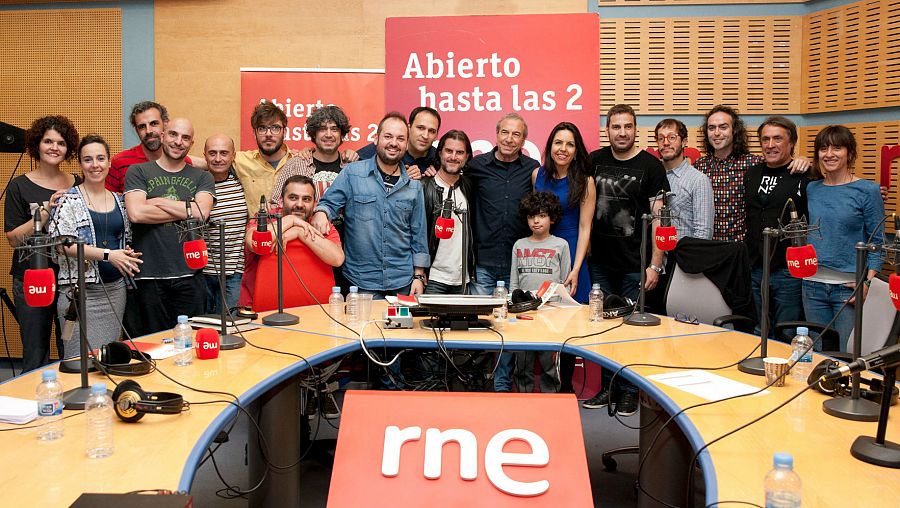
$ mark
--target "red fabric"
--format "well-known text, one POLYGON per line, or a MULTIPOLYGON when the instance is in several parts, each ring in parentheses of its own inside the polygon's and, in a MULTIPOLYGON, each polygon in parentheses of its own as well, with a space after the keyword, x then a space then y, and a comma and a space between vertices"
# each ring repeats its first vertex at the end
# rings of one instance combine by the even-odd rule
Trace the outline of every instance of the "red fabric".
MULTIPOLYGON (((131 165, 149 161, 143 150, 142 145, 138 145, 123 151, 113 156, 109 172, 105 183, 106 189, 120 194, 124 192, 124 180, 126 172, 131 165)), ((184 159, 189 164, 193 164, 189 156, 184 159)))

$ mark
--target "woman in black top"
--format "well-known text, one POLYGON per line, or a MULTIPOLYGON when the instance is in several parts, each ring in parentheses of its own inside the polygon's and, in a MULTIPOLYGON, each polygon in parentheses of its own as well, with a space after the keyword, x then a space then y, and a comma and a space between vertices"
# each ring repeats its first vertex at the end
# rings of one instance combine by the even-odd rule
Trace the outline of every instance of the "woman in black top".
MULTIPOLYGON (((26 152, 37 163, 33 170, 12 180, 9 185, 4 208, 4 229, 9 243, 13 248, 21 245, 34 233, 33 218, 35 210, 40 209, 41 229, 47 232, 50 213, 65 190, 78 183, 75 177, 60 170, 60 164, 73 158, 79 139, 77 131, 71 121, 63 116, 47 116, 35 120, 26 133, 26 152)), ((45 307, 29 307, 25 302, 23 276, 30 262, 20 260, 19 253, 15 251, 10 272, 13 278, 13 291, 21 334, 23 361, 23 371, 33 370, 49 363, 50 336, 55 308, 55 304, 45 307)), ((51 260, 50 266, 57 269, 51 260)))

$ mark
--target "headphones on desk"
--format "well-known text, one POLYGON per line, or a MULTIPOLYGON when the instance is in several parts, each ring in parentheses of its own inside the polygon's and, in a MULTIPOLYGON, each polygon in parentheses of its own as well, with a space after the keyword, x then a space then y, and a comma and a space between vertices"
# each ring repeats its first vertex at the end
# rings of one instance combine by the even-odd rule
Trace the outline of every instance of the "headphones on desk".
POLYGON ((125 380, 117 386, 113 394, 114 408, 116 415, 122 420, 129 423, 137 422, 146 414, 162 414, 175 415, 190 409, 190 404, 184 400, 181 395, 169 392, 145 392, 138 383, 132 380, 125 380))
POLYGON ((606 319, 613 319, 621 317, 626 317, 633 313, 635 306, 635 302, 627 298, 623 298, 614 294, 610 294, 604 299, 603 312, 603 317, 606 319))
POLYGON ((512 314, 517 314, 527 312, 538 309, 543 302, 542 299, 536 296, 531 291, 524 291, 520 289, 516 289, 512 291, 511 302, 508 306, 508 312, 512 314))
MULTIPOLYGON (((850 375, 831 380, 821 379, 824 375, 840 367, 841 363, 831 359, 825 359, 814 367, 807 380, 808 385, 814 383, 813 388, 819 392, 834 397, 849 396, 852 389, 850 375)), ((880 404, 884 387, 882 381, 876 378, 868 379, 860 377, 860 384, 869 388, 860 387, 860 397, 880 404)), ((896 387, 892 387, 891 405, 897 404, 900 391, 896 387)))
POLYGON ((97 369, 108 374, 128 377, 133 376, 140 376, 152 372, 154 365, 147 354, 131 348, 126 344, 122 342, 111 342, 100 347, 99 354, 94 360, 98 365, 96 365, 97 369), (132 364, 132 360, 138 361, 132 364))

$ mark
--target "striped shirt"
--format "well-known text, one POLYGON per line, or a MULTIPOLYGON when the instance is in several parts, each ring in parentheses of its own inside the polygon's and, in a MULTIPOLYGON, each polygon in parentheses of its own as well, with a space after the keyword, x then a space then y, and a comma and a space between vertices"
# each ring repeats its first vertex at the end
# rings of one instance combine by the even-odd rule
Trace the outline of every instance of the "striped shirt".
POLYGON ((744 184, 745 176, 749 168, 763 160, 761 156, 750 153, 739 155, 733 153, 724 159, 719 159, 712 155, 703 156, 694 163, 694 167, 707 175, 713 187, 715 208, 715 216, 713 236, 712 240, 731 241, 744 241, 746 233, 746 213, 744 197, 744 184))
MULTIPOLYGON (((227 178, 220 182, 215 182, 216 202, 210 213, 210 220, 225 220, 225 274, 229 276, 235 273, 243 273, 244 267, 244 243, 248 212, 243 188, 233 168, 229 170, 227 178)), ((211 224, 206 238, 210 263, 202 270, 205 275, 218 275, 221 240, 217 224, 211 224)))

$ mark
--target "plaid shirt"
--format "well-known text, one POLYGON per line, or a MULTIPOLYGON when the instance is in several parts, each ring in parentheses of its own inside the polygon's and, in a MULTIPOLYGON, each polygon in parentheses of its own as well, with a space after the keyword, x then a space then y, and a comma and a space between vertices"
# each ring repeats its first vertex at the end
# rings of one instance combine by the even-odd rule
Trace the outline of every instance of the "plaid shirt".
POLYGON ((725 159, 719 159, 712 155, 703 156, 694 163, 695 168, 706 174, 710 179, 713 189, 715 208, 715 216, 712 240, 729 241, 744 241, 746 233, 746 209, 744 201, 744 182, 746 173, 750 167, 763 161, 761 156, 750 153, 739 155, 733 153, 725 159))

